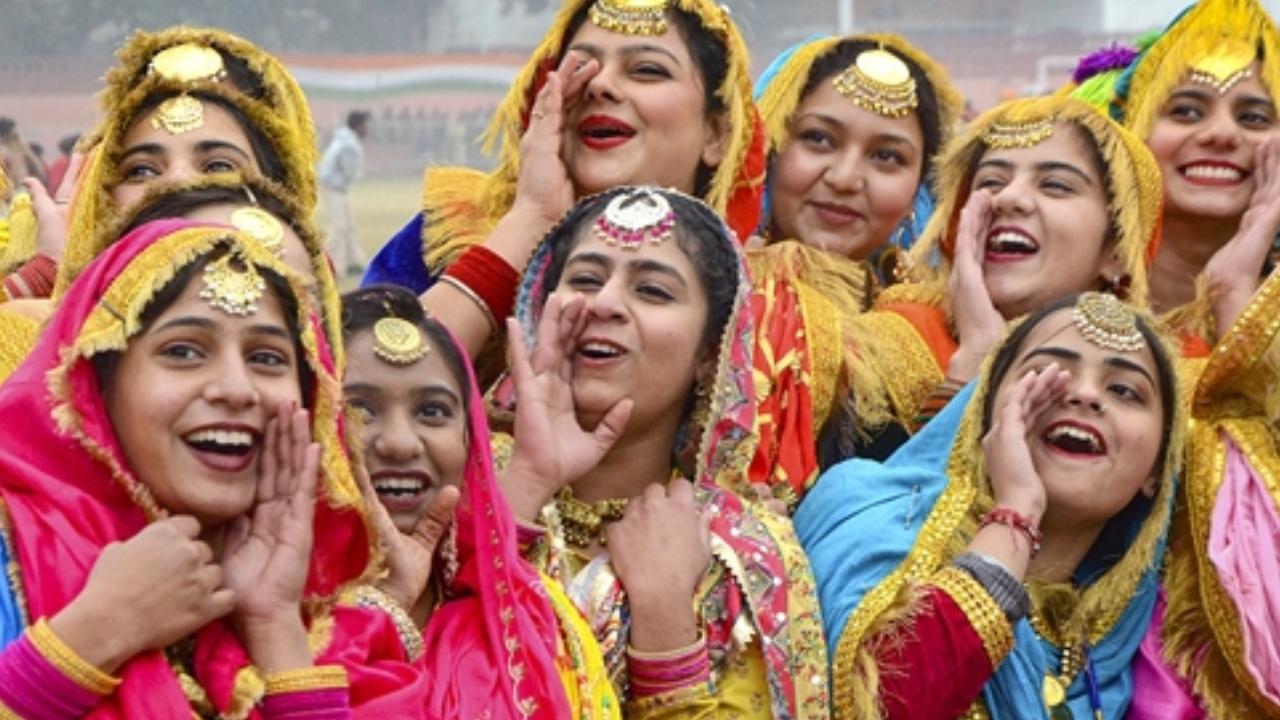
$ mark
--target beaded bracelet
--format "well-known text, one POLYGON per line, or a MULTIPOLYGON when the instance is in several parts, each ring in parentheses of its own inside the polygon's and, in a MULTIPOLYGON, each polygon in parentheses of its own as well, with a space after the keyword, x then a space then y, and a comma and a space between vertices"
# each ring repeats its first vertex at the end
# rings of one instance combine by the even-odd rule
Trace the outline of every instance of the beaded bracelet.
POLYGON ((992 509, 982 516, 980 520, 980 527, 985 527, 994 524, 1000 524, 1021 532, 1025 535, 1031 546, 1031 552, 1033 556, 1040 550, 1042 537, 1034 521, 1030 518, 1010 508, 997 507, 992 509))
POLYGON ((468 249, 449 267, 441 278, 468 295, 486 310, 489 319, 495 324, 510 315, 514 307, 516 291, 519 281, 519 272, 502 257, 483 245, 475 245, 468 249))

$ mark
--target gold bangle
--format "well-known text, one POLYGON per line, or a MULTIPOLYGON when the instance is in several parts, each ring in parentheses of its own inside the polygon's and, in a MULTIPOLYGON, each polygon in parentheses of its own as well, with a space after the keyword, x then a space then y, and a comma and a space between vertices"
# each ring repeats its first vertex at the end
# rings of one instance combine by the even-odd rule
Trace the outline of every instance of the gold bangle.
POLYGON ((414 661, 424 653, 424 644, 421 632, 416 626, 404 608, 384 592, 372 585, 361 585, 343 596, 343 600, 358 607, 378 609, 386 613, 393 622, 401 641, 409 661, 414 661))
POLYGON ((120 685, 121 680, 105 673, 84 659, 56 635, 45 619, 41 618, 27 630, 27 636, 38 652, 65 676, 87 691, 100 695, 109 695, 120 685))
POLYGON ((1008 653, 1012 650, 1014 642, 1012 628, 1003 611, 983 586, 967 572, 955 566, 948 566, 929 579, 931 583, 949 596, 966 616, 975 632, 981 639, 993 668, 998 667, 1008 653))
POLYGON ((267 675, 264 680, 266 695, 326 689, 339 689, 348 687, 348 677, 345 669, 337 665, 323 665, 284 671, 267 675))
POLYGON ((499 328, 497 321, 494 316, 492 311, 487 304, 475 291, 460 280, 448 275, 441 275, 437 281, 442 282, 454 288, 469 298, 473 303, 482 313, 486 319, 492 332, 497 332, 499 328))

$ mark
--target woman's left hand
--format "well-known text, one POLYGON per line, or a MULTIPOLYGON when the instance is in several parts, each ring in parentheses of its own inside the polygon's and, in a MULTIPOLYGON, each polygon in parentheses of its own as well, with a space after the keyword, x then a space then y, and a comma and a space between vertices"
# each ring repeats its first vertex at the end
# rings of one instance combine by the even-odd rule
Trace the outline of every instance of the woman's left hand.
POLYGON ((267 423, 259 466, 257 497, 250 517, 238 517, 227 530, 223 551, 223 585, 235 591, 237 603, 233 618, 256 665, 266 673, 311 665, 311 658, 300 610, 313 541, 313 521, 319 465, 320 446, 311 441, 308 413, 291 402, 280 406, 276 417, 267 423))
POLYGON ((607 547, 612 565, 628 595, 633 621, 631 644, 639 651, 656 652, 684 647, 696 641, 699 629, 693 610, 693 598, 711 560, 709 519, 697 503, 692 483, 683 479, 675 479, 666 486, 651 483, 640 496, 629 501, 621 519, 606 528, 607 547))
POLYGON ((1280 136, 1272 136, 1259 145, 1255 152, 1254 174, 1255 188, 1248 208, 1241 218, 1237 232, 1230 241, 1215 253, 1205 267, 1204 273, 1209 282, 1218 336, 1224 335, 1247 305, 1260 284, 1260 275, 1273 242, 1280 228, 1280 136))

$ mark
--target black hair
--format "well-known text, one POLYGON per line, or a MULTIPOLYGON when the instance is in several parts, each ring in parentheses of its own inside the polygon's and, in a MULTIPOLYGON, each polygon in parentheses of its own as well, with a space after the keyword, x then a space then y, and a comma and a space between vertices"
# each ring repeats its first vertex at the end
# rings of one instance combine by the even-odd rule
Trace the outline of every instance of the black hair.
MULTIPOLYGON (((269 268, 255 267, 266 283, 268 290, 278 298, 282 306, 285 322, 294 346, 294 354, 297 359, 298 379, 303 405, 309 409, 313 402, 315 380, 312 369, 306 361, 306 352, 301 341, 301 328, 298 318, 298 301, 286 279, 269 268)), ((206 265, 226 255, 231 250, 228 243, 218 245, 198 260, 189 264, 177 272, 171 280, 151 297, 139 316, 139 329, 134 337, 144 334, 161 314, 167 310, 177 300, 206 265)), ((91 359, 100 388, 105 391, 113 383, 123 352, 117 350, 97 354, 91 359)))
POLYGON ((352 110, 347 114, 346 121, 347 127, 353 130, 357 130, 363 126, 365 126, 371 117, 371 113, 363 110, 352 110))
POLYGON ((0 139, 8 139, 13 132, 16 126, 15 121, 9 117, 0 117, 0 139))
MULTIPOLYGON (((667 7, 666 16, 678 30, 701 77, 704 91, 704 114, 709 119, 725 112, 727 107, 719 92, 728 74, 729 61, 727 45, 723 39, 704 26, 702 20, 695 14, 677 7, 667 7)), ((591 2, 585 2, 574 14, 567 25, 561 50, 556 62, 561 61, 568 50, 569 42, 587 20, 591 2)), ((717 169, 707 165, 700 160, 695 177, 693 195, 705 198, 717 169)))
MULTIPOLYGON (((932 173, 935 157, 941 148, 941 141, 945 131, 949 129, 943 127, 936 90, 928 75, 920 65, 905 53, 897 52, 891 45, 885 48, 904 63, 916 85, 917 93, 917 104, 915 116, 921 129, 924 143, 921 182, 926 182, 932 173)), ((814 62, 800 96, 802 100, 822 83, 853 65, 859 55, 866 51, 881 48, 883 43, 869 38, 850 38, 842 41, 814 62)))
MULTIPOLYGON (((154 195, 149 190, 147 195, 131 209, 124 225, 115 233, 120 237, 148 222, 166 218, 185 217, 196 210, 212 205, 230 204, 239 206, 249 204, 250 200, 244 189, 248 186, 228 185, 208 185, 192 187, 179 187, 158 185, 154 195)), ((289 208, 276 197, 259 191, 254 193, 254 199, 259 207, 296 229, 289 208)))
POLYGON ((61 153, 66 154, 71 154, 74 150, 76 145, 80 138, 80 134, 76 133, 63 137, 58 143, 58 147, 61 153))
MULTIPOLYGON (((708 313, 699 347, 704 347, 720 337, 734 307, 739 281, 739 260, 734 250, 722 236, 727 230, 718 215, 702 202, 677 192, 654 189, 670 203, 677 220, 673 232, 675 241, 690 260, 706 293, 708 313)), ((619 187, 581 202, 561 220, 543 241, 551 244, 552 256, 543 287, 548 294, 557 286, 567 260, 587 229, 603 211, 612 197, 635 190, 631 187, 619 187)), ((538 303, 545 301, 544 297, 533 299, 538 303)))
POLYGON ((393 317, 405 320, 419 328, 440 355, 460 388, 464 410, 469 412, 471 389, 467 367, 468 360, 455 343, 446 328, 437 320, 427 315, 418 297, 404 287, 391 284, 373 284, 347 293, 341 296, 342 316, 342 330, 345 343, 349 343, 359 333, 371 330, 375 323, 384 318, 393 317))
MULTIPOLYGON (((245 134, 254 156, 258 163, 260 174, 279 183, 286 183, 289 179, 286 175, 286 168, 277 149, 261 128, 256 125, 240 107, 225 97, 212 93, 194 90, 190 95, 223 108, 233 117, 245 134)), ((148 95, 140 105, 131 123, 167 99, 175 95, 176 91, 162 90, 148 95)))

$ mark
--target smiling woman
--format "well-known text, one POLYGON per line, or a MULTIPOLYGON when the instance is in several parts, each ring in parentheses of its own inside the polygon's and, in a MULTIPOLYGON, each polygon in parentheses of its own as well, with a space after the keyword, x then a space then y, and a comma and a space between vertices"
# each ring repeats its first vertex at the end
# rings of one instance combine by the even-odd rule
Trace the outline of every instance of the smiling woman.
POLYGON ((853 459, 827 472, 796 514, 797 530, 814 563, 833 661, 834 707, 836 718, 960 717, 976 711, 995 719, 1038 717, 1122 717, 1134 690, 1130 666, 1150 622, 1173 504, 1182 420, 1170 355, 1148 320, 1109 295, 1090 292, 1053 302, 1021 322, 1001 344, 976 390, 968 389, 885 464, 853 459))
POLYGON ((156 717, 219 713, 268 718, 286 715, 297 703, 310 703, 326 717, 347 717, 353 704, 398 716, 421 705, 423 688, 388 614, 379 609, 333 605, 334 595, 367 577, 373 557, 357 490, 338 439, 337 393, 321 359, 328 349, 313 327, 305 285, 254 239, 231 228, 171 220, 144 225, 113 244, 68 291, 37 347, 0 390, 0 406, 26 419, 0 445, 4 561, 14 568, 0 594, 0 709, 35 718, 50 717, 52 707, 69 716, 156 717), (388 670, 405 682, 391 691, 381 684, 388 670))

